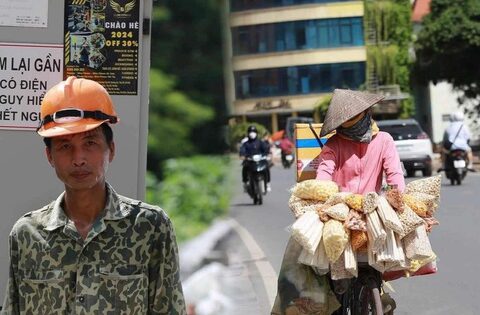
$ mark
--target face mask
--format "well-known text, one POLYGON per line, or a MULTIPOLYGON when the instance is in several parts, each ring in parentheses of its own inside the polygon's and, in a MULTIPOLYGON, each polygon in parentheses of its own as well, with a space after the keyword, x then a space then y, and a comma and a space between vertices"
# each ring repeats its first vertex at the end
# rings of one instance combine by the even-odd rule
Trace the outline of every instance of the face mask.
POLYGON ((256 139, 257 135, 257 133, 255 132, 250 132, 248 135, 249 139, 256 139))

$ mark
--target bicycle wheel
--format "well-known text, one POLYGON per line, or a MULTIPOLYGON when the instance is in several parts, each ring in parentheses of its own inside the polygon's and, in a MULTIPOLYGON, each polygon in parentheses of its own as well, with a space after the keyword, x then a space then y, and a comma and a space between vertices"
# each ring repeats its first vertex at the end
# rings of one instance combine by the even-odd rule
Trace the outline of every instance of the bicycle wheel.
POLYGON ((383 308, 380 296, 381 279, 381 275, 379 272, 368 266, 359 268, 358 277, 351 279, 348 287, 342 295, 336 290, 337 288, 332 279, 331 286, 336 294, 338 299, 341 303, 341 308, 334 313, 334 315, 383 315, 383 308))
POLYGON ((383 309, 380 297, 379 289, 375 286, 372 290, 369 286, 364 285, 360 287, 358 297, 358 301, 356 309, 355 315, 383 315, 383 309))

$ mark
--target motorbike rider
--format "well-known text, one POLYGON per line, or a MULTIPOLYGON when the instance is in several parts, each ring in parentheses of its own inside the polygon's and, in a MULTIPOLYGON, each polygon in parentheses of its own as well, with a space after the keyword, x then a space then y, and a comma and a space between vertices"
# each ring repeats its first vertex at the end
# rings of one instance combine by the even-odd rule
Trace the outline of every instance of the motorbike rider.
POLYGON ((288 137, 286 133, 285 131, 282 136, 282 138, 279 144, 279 148, 281 149, 281 157, 282 163, 285 163, 287 154, 288 155, 291 155, 293 150, 294 145, 293 144, 288 137))
MULTIPOLYGON (((239 154, 241 159, 244 160, 242 170, 242 179, 244 190, 247 191, 248 183, 247 185, 248 177, 248 169, 246 164, 245 159, 254 155, 259 154, 266 156, 269 156, 270 152, 270 148, 264 140, 258 138, 258 130, 254 125, 250 125, 247 129, 247 134, 248 140, 243 143, 240 148, 239 154)), ((267 184, 267 191, 271 191, 270 177, 270 171, 268 167, 266 169, 266 176, 265 180, 267 184)))
POLYGON ((471 135, 468 126, 464 122, 464 115, 462 111, 455 111, 450 116, 450 123, 444 132, 442 144, 443 148, 442 153, 442 163, 445 170, 447 167, 447 155, 450 151, 457 150, 464 150, 467 154, 468 163, 467 167, 469 170, 473 170, 473 155, 472 150, 469 145, 471 135), (447 141, 448 142, 452 143, 451 147, 448 149, 446 145, 447 141))

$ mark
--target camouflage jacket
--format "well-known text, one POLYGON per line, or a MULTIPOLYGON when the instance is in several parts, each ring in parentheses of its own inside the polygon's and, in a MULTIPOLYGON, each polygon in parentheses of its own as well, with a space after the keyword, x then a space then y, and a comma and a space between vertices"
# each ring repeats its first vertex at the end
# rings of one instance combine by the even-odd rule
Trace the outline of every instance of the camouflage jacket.
POLYGON ((118 195, 107 183, 108 193, 107 203, 103 213, 95 222, 84 241, 78 233, 73 223, 65 214, 61 206, 63 198, 63 193, 55 201, 41 209, 28 213, 16 222, 9 236, 10 254, 10 274, 2 314, 26 314, 43 315, 66 314, 169 314, 186 314, 185 305, 179 275, 178 251, 175 236, 170 220, 162 209, 118 195))

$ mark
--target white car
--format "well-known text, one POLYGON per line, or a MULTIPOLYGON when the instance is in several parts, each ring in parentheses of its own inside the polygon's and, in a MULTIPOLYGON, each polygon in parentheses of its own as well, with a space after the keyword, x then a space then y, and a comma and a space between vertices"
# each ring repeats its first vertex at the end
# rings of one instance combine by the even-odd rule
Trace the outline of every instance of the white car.
POLYGON ((424 177, 425 176, 432 176, 432 170, 433 150, 431 141, 427 134, 422 129, 415 119, 400 119, 396 120, 381 120, 376 122, 380 130, 387 132, 393 137, 400 159, 403 163, 407 176, 412 177, 415 175, 416 170, 421 170, 424 177))

